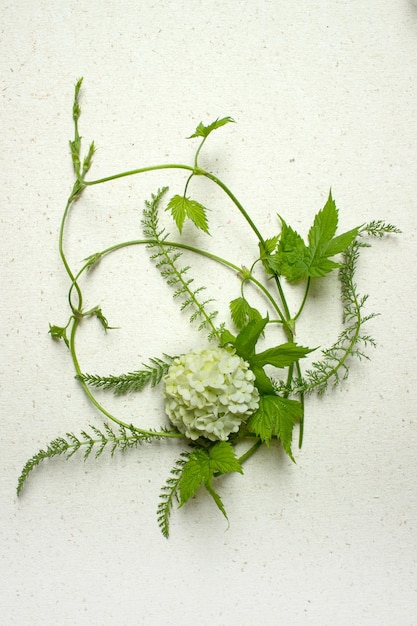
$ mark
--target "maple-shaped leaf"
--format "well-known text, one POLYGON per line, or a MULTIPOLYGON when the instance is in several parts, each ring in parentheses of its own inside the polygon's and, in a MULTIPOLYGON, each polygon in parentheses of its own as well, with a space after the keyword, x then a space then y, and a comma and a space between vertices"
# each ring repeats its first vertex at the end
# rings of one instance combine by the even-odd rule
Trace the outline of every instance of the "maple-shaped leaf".
POLYGON ((328 199, 323 209, 316 214, 313 224, 308 233, 308 247, 301 236, 281 219, 282 229, 276 254, 268 257, 267 261, 270 268, 279 274, 284 276, 290 281, 296 281, 309 277, 320 277, 341 266, 330 258, 346 250, 358 234, 360 226, 335 237, 338 221, 338 212, 330 191, 328 199))
POLYGON ((206 213, 207 209, 201 204, 184 196, 175 195, 170 200, 166 209, 171 211, 171 214, 181 234, 182 233, 183 225, 186 218, 190 219, 195 225, 198 228, 209 234, 207 218, 206 213))
POLYGON ((200 122, 195 131, 189 138, 194 138, 199 137, 206 138, 212 131, 221 127, 228 123, 234 123, 234 120, 230 117, 226 117, 222 118, 219 118, 210 124, 206 126, 200 122))
POLYGON ((302 418, 302 406, 300 402, 290 399, 275 395, 265 395, 260 397, 259 406, 257 410, 249 419, 246 426, 263 440, 268 446, 273 435, 280 439, 285 450, 292 460, 294 460, 291 449, 293 425, 302 418))
POLYGON ((197 491, 203 484, 213 498, 220 511, 227 518, 226 512, 220 497, 214 490, 212 486, 212 481, 214 476, 221 475, 232 472, 243 473, 241 465, 237 459, 233 448, 231 444, 227 442, 219 442, 209 449, 198 448, 189 454, 188 460, 182 469, 179 483, 180 507, 184 505, 197 491))

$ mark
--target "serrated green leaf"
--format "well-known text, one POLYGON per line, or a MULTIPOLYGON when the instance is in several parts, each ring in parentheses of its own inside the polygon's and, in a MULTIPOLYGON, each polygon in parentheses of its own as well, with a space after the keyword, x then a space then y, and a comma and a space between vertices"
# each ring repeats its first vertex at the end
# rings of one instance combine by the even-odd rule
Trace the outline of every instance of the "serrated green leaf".
POLYGON ((284 276, 290 281, 295 281, 299 279, 306 273, 308 265, 307 262, 308 250, 302 238, 296 231, 286 224, 287 223, 280 217, 282 226, 281 236, 278 245, 278 249, 275 255, 271 255, 267 260, 268 264, 271 269, 279 274, 284 276))
POLYGON ((318 278, 322 277, 329 273, 334 269, 340 268, 340 264, 331 260, 327 258, 324 254, 323 256, 312 256, 308 264, 309 266, 305 275, 305 277, 318 278))
POLYGON ((270 258, 276 249, 280 236, 278 235, 274 237, 263 241, 259 243, 260 258, 267 274, 271 274, 274 270, 271 267, 269 263, 270 258))
POLYGON ((338 212, 330 191, 328 199, 324 207, 315 217, 313 225, 310 230, 308 236, 309 243, 308 254, 306 259, 308 267, 307 275, 313 277, 318 277, 323 276, 341 265, 327 258, 344 251, 352 242, 358 233, 358 228, 353 229, 341 235, 334 237, 338 223, 338 212))
POLYGON ((194 138, 199 137, 206 138, 212 131, 221 127, 228 123, 234 123, 234 120, 230 117, 226 117, 219 119, 219 118, 210 124, 206 126, 200 122, 195 131, 189 138, 194 138))
POLYGON ((266 350, 252 357, 250 363, 255 366, 262 367, 268 364, 278 368, 284 368, 305 357, 309 353, 314 350, 300 346, 293 342, 289 342, 266 350))
POLYGON ((232 472, 243 473, 241 465, 237 459, 233 448, 229 442, 219 442, 209 449, 197 448, 189 455, 188 460, 184 465, 181 471, 181 476, 178 484, 180 500, 179 507, 182 507, 197 491, 203 484, 212 496, 218 507, 227 518, 227 516, 219 495, 212 489, 212 481, 214 474, 224 474, 232 472))
POLYGON ((268 446, 273 435, 277 436, 281 441, 286 452, 292 460, 294 460, 291 449, 293 425, 302 418, 302 407, 300 402, 279 396, 275 395, 266 395, 260 397, 260 401, 258 409, 249 419, 247 423, 248 428, 262 439, 268 446))
POLYGON ((238 329, 242 329, 246 323, 247 319, 247 312, 249 306, 247 302, 242 296, 231 301, 229 305, 231 316, 233 321, 235 325, 238 329))
POLYGON ((331 240, 334 236, 338 225, 338 212, 330 190, 328 199, 324 207, 316 215, 312 226, 308 234, 309 246, 310 249, 317 249, 321 247, 331 240))
POLYGON ((358 228, 355 228, 335 237, 329 242, 325 245, 325 252, 327 256, 333 256, 337 254, 342 253, 346 248, 350 246, 353 241, 358 234, 358 228))
POLYGON ((213 472, 218 472, 221 474, 232 472, 244 473, 242 467, 238 460, 237 460, 233 446, 227 442, 218 442, 209 450, 210 462, 210 467, 213 472))
POLYGON ((265 251, 268 254, 272 254, 274 251, 278 243, 280 236, 281 235, 277 235, 273 237, 263 241, 263 246, 260 242, 260 249, 265 251))
POLYGON ((209 234, 207 218, 206 213, 207 209, 201 204, 184 196, 175 195, 170 200, 166 209, 170 211, 173 218, 178 228, 180 233, 182 233, 184 222, 186 218, 190 219, 195 225, 198 228, 209 234))
POLYGON ((267 263, 271 269, 284 276, 290 281, 295 281, 309 277, 320 277, 341 266, 329 258, 346 250, 351 244, 359 232, 359 226, 338 236, 334 237, 338 223, 338 212, 330 191, 328 199, 323 209, 316 214, 313 224, 308 233, 308 247, 304 242, 300 235, 289 226, 280 217, 282 224, 282 230, 276 254, 267 258, 267 263))
POLYGON ((208 482, 212 475, 210 464, 210 460, 207 452, 202 449, 195 449, 190 455, 181 472, 181 478, 179 482, 180 503, 180 507, 184 505, 197 491, 202 484, 208 482))
POLYGON ((231 314, 232 319, 236 327, 240 330, 249 322, 253 320, 260 320, 262 317, 259 311, 253 307, 251 307, 245 298, 239 297, 230 302, 229 306, 231 314))

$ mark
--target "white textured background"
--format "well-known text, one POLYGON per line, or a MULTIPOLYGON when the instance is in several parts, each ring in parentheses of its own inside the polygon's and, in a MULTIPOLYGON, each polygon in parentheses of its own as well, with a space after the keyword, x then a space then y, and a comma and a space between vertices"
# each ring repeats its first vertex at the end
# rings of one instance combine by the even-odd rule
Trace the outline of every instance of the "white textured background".
MULTIPOLYGON (((160 625, 366 625, 409 626, 417 624, 416 338, 417 86, 417 8, 408 0, 159 1, 104 0, 72 1, 1 0, 1 365, 1 585, 1 623, 7 625, 160 625), (98 145, 92 176, 97 177, 129 168, 161 162, 191 161, 194 144, 185 140, 199 122, 230 114, 238 121, 211 136, 201 163, 221 175, 247 207, 267 237, 276 232, 278 212, 305 234, 314 213, 323 206, 330 185, 341 213, 341 230, 378 217, 398 224, 404 235, 378 242, 364 254, 358 278, 370 295, 369 308, 383 313, 368 326, 380 344, 370 363, 354 363, 348 383, 322 399, 308 399, 304 446, 294 465, 275 450, 261 452, 245 466, 245 476, 230 476, 220 485, 231 528, 204 494, 173 515, 169 542, 160 535, 155 514, 159 492, 180 450, 175 444, 162 443, 96 461, 55 460, 34 471, 19 501, 15 496, 16 479, 26 459, 56 436, 102 422, 74 382, 72 365, 65 348, 50 341, 47 323, 65 324, 67 280, 56 253, 59 220, 73 180, 67 142, 72 136, 71 107, 74 81, 83 75, 81 134, 98 145)), ((186 351, 200 340, 187 325, 143 250, 130 250, 106 261, 85 288, 91 305, 101 304, 111 324, 122 328, 106 336, 93 323, 81 337, 82 366, 103 372, 133 369, 150 356, 186 351)), ((70 225, 67 249, 73 263, 112 243, 139 236, 140 211, 148 195, 167 182, 175 193, 182 189, 184 175, 162 172, 92 189, 76 207, 70 225)), ((255 242, 230 204, 205 181, 194 181, 192 194, 212 207, 212 245, 238 264, 252 261, 255 242)), ((299 341, 331 342, 339 330, 339 309, 329 293, 317 293, 299 327, 299 341)), ((115 410, 144 426, 161 424, 159 399, 149 395, 120 402, 115 410)), ((199 267, 211 293, 222 302, 239 294, 236 278, 223 274, 218 288, 212 269, 199 267)))

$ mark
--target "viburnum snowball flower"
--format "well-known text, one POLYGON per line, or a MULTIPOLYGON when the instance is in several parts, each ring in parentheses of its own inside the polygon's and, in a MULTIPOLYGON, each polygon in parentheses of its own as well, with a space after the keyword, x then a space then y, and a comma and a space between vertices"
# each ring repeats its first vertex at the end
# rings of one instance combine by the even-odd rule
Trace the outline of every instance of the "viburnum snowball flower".
POLYGON ((231 349, 217 347, 217 348, 193 351, 174 359, 164 379, 165 386, 166 412, 172 424, 190 439, 195 440, 201 436, 211 440, 227 440, 230 434, 238 431, 241 424, 259 407, 259 395, 254 383, 255 377, 248 364, 231 349))

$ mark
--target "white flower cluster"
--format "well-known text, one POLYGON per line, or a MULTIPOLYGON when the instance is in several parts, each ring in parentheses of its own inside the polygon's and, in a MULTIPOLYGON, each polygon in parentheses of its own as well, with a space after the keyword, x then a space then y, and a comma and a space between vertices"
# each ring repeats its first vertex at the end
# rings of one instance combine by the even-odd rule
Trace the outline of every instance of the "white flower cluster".
POLYGON ((242 422, 259 407, 259 395, 254 383, 255 377, 247 362, 235 354, 233 350, 218 347, 217 348, 194 351, 179 357, 173 361, 164 379, 165 386, 166 412, 173 425, 190 439, 195 440, 201 436, 213 441, 218 440, 225 441, 231 433, 237 432, 242 422))

